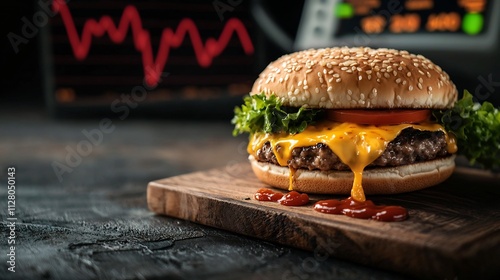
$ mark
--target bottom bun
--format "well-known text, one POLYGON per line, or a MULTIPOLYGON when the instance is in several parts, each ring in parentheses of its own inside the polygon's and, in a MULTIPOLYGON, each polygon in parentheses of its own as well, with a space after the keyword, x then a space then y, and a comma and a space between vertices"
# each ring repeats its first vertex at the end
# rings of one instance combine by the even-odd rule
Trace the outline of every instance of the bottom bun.
MULTIPOLYGON (((362 184, 365 194, 394 194, 415 191, 441 183, 451 176, 455 167, 455 154, 449 157, 415 164, 393 167, 368 169, 363 172, 362 184)), ((330 194, 350 194, 353 182, 353 173, 350 171, 321 171, 317 170, 313 171, 304 169, 297 169, 294 175, 293 184, 293 190, 307 193, 330 194)), ((253 156, 248 156, 253 170, 258 179, 267 184, 274 187, 286 190, 289 188, 289 176, 290 172, 289 168, 275 165, 270 163, 257 161, 253 156)))

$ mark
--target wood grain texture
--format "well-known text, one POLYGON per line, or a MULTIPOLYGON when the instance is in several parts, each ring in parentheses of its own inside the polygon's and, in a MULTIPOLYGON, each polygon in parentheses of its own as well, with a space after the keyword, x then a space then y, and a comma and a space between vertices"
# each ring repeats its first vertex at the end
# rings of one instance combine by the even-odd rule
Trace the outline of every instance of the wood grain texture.
POLYGON ((377 203, 401 205, 408 209, 410 217, 407 221, 396 223, 386 223, 368 220, 359 220, 343 216, 322 214, 311 209, 314 202, 327 196, 310 196, 312 203, 303 207, 289 207, 270 202, 259 202, 252 198, 258 188, 267 187, 255 178, 248 163, 239 163, 223 168, 177 176, 148 183, 147 197, 149 209, 156 213, 179 218, 254 237, 311 251, 318 256, 332 256, 379 268, 391 270, 417 277, 451 279, 469 277, 494 278, 500 275, 498 263, 500 256, 500 204, 498 200, 500 193, 498 177, 486 178, 460 172, 455 173, 446 183, 422 191, 398 195, 369 197, 377 203))

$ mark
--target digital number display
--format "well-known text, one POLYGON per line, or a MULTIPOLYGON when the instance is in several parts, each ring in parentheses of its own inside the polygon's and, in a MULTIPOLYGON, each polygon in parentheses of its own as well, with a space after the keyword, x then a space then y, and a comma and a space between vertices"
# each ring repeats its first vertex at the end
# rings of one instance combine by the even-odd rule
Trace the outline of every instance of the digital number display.
POLYGON ((333 10, 335 16, 338 20, 338 26, 335 32, 336 37, 353 34, 356 30, 360 30, 367 34, 401 34, 424 33, 448 33, 461 34, 469 36, 475 36, 486 32, 489 7, 493 1, 479 0, 438 1, 432 0, 412 0, 400 1, 390 0, 386 1, 380 0, 347 0, 337 2, 333 10))

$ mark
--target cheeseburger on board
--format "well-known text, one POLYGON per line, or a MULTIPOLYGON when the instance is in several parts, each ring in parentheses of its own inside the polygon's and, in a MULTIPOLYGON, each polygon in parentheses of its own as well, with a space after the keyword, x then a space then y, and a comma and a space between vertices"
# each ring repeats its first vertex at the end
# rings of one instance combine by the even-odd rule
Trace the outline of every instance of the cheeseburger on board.
POLYGON ((249 96, 245 98, 245 104, 235 109, 235 116, 232 121, 235 125, 234 134, 251 133, 248 148, 250 162, 255 175, 265 183, 278 188, 310 193, 337 194, 350 194, 355 201, 365 201, 365 194, 390 194, 414 191, 440 183, 451 175, 455 166, 454 159, 457 148, 453 137, 439 124, 431 119, 431 110, 452 108, 457 98, 456 87, 442 69, 423 56, 391 49, 351 48, 336 48, 313 49, 285 55, 268 65, 255 82, 249 96))

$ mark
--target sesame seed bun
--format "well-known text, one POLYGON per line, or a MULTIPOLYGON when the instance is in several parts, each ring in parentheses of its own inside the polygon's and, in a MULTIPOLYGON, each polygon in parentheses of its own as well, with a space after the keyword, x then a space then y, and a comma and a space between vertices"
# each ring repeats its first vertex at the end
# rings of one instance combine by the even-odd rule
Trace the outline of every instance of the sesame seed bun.
POLYGON ((340 109, 380 109, 417 108, 443 109, 452 107, 457 98, 457 89, 443 70, 428 59, 420 55, 411 54, 406 51, 401 51, 389 49, 353 48, 343 47, 339 48, 312 49, 285 55, 269 64, 256 81, 250 94, 258 94, 262 92, 268 96, 274 93, 286 106, 299 107, 304 105, 313 108, 340 109))
MULTIPOLYGON (((453 173, 455 166, 455 156, 453 155, 448 157, 431 161, 395 167, 380 168, 368 169, 363 172, 363 189, 366 194, 394 194, 415 191, 439 184, 447 179, 453 173)), ((351 190, 353 179, 353 173, 349 171, 312 171, 304 169, 297 169, 294 178, 293 189, 300 192, 323 194, 340 194, 349 195, 351 190)), ((288 190, 290 171, 288 167, 283 167, 268 163, 255 160, 254 156, 249 156, 249 160, 256 177, 263 182, 279 189, 288 190)))

